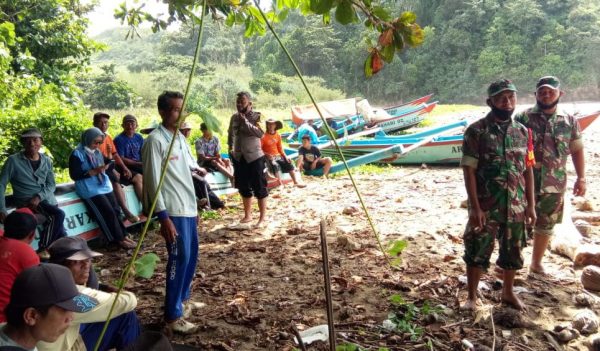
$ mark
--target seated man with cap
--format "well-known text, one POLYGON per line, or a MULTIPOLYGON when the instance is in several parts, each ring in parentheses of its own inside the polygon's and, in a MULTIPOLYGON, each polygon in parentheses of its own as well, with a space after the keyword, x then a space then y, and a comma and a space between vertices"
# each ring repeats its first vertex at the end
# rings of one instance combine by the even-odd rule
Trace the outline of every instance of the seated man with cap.
POLYGON ((65 236, 66 232, 63 224, 65 216, 64 212, 58 208, 54 193, 56 187, 52 161, 48 156, 40 152, 43 142, 42 133, 36 128, 28 128, 21 134, 20 139, 24 149, 8 157, 0 174, 0 222, 3 222, 7 215, 5 192, 8 182, 12 187, 13 193, 12 197, 15 207, 29 207, 34 213, 43 215, 46 219, 39 242, 39 252, 43 252, 50 244, 59 238, 65 236))
POLYGON ((113 140, 119 155, 127 167, 133 172, 140 174, 144 173, 141 160, 141 151, 144 141, 143 136, 137 132, 137 118, 130 114, 128 114, 123 117, 122 124, 123 131, 118 135, 113 140))
POLYGON ((13 349, 36 350, 37 343, 56 343, 70 327, 75 315, 73 312, 85 313, 96 308, 98 301, 90 296, 80 293, 68 269, 59 265, 49 264, 44 264, 27 268, 17 276, 11 290, 10 301, 5 310, 7 320, 7 324, 0 327, 0 347, 13 347, 13 349))
POLYGON ((120 185, 133 185, 138 200, 142 198, 142 175, 129 169, 119 154, 112 138, 108 133, 110 115, 104 112, 96 112, 93 117, 93 126, 101 130, 104 135, 104 140, 98 147, 104 158, 104 163, 109 165, 106 173, 111 182, 114 194, 116 198, 117 202, 126 218, 132 223, 138 222, 140 218, 129 210, 124 192, 120 185))
POLYGON ((297 181, 293 163, 284 152, 281 137, 277 130, 281 129, 283 126, 282 122, 274 119, 267 119, 265 122, 266 131, 261 140, 261 146, 267 160, 267 167, 273 176, 277 178, 281 186, 283 186, 283 182, 279 176, 279 169, 283 173, 288 173, 296 186, 302 188, 306 186, 306 185, 297 181))
MULTIPOLYGON (((108 293, 85 286, 89 278, 91 263, 92 258, 100 256, 102 254, 90 250, 85 239, 78 237, 66 237, 57 241, 49 248, 50 262, 65 266, 71 274, 79 290, 83 293, 93 297, 98 301, 98 305, 93 309, 76 315, 71 326, 63 336, 53 343, 40 343, 38 347, 40 351, 48 350, 57 351, 61 350, 82 351, 93 349, 100 335, 109 312, 117 293, 108 293)), ((138 301, 132 292, 123 291, 119 296, 106 332, 101 343, 99 350, 120 349, 134 342, 140 333, 140 325, 134 310, 138 301)))
POLYGON ((37 223, 36 219, 31 212, 27 213, 20 212, 28 209, 24 208, 12 212, 6 217, 4 225, 5 229, 5 235, 0 238, 0 323, 6 322, 4 310, 10 299, 11 288, 17 276, 25 269, 40 264, 40 260, 38 256, 30 245, 35 236, 37 223))

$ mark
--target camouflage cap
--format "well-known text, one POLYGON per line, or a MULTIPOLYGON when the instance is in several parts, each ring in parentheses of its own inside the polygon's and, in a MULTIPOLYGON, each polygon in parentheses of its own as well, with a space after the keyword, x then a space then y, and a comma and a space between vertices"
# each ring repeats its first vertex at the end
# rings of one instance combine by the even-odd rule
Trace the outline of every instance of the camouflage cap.
POLYGON ((554 76, 547 76, 540 78, 537 84, 536 85, 536 90, 540 88, 545 86, 550 88, 553 89, 559 89, 560 85, 560 82, 558 78, 554 76))
POLYGON ((516 86, 512 83, 512 81, 505 79, 500 79, 490 84, 488 88, 488 97, 492 97, 502 92, 507 90, 515 92, 517 92, 516 86))

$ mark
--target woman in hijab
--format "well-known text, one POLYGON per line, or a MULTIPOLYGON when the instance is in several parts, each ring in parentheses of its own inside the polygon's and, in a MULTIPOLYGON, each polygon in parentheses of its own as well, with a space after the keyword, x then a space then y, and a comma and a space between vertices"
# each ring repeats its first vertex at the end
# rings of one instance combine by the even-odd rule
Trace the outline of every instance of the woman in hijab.
POLYGON ((92 217, 96 220, 109 243, 116 243, 124 249, 131 249, 137 246, 135 242, 126 237, 126 230, 119 218, 119 208, 113 193, 112 185, 105 171, 109 165, 104 164, 104 159, 98 148, 104 142, 104 133, 99 129, 94 127, 84 131, 81 138, 81 142, 71 154, 69 160, 69 175, 75 182, 76 192, 85 203, 92 217))

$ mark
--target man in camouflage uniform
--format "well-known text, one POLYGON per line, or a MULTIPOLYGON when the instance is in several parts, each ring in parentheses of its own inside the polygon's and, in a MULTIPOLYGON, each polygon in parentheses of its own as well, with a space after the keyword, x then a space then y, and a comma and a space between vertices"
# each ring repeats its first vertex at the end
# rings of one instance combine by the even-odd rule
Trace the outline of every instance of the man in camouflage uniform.
POLYGON ((499 80, 489 85, 487 103, 492 109, 485 117, 470 125, 464 133, 462 165, 469 204, 469 218, 464 235, 465 253, 463 258, 467 265, 468 298, 462 309, 475 309, 478 303, 477 289, 482 272, 489 267, 489 261, 494 248, 495 238, 499 241, 499 257, 496 264, 503 268, 504 282, 502 294, 503 301, 519 309, 525 309, 524 305, 513 292, 513 286, 516 270, 523 267, 523 258, 521 251, 526 239, 526 224, 534 225, 535 217, 532 164, 535 160, 528 158, 528 149, 529 133, 526 127, 510 118, 516 105, 516 88, 513 83, 507 80, 499 80))
POLYGON ((564 93, 560 89, 560 83, 557 77, 548 76, 540 79, 536 86, 536 105, 514 118, 532 130, 536 163, 534 170, 537 221, 534 229, 532 261, 530 267, 530 271, 536 273, 544 273, 542 260, 550 239, 555 224, 562 222, 564 197, 566 189, 566 161, 570 153, 577 175, 577 179, 574 185, 574 195, 579 196, 585 195, 586 189, 584 151, 579 124, 576 118, 557 109, 559 100, 564 93))

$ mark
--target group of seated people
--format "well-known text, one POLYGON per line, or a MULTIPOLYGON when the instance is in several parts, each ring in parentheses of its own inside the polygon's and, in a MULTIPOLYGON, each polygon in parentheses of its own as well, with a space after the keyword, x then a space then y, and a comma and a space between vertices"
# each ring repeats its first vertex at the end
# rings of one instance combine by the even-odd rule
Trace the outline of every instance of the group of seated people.
MULTIPOLYGON (((132 185, 138 200, 142 199, 143 172, 141 155, 144 139, 137 131, 138 126, 136 117, 129 114, 123 117, 122 124, 123 131, 113 139, 108 133, 110 114, 98 112, 93 115, 93 127, 85 130, 82 134, 80 142, 69 157, 69 174, 75 184, 75 191, 85 204, 89 214, 98 224, 108 244, 126 249, 133 249, 137 244, 128 237, 123 221, 127 220, 131 223, 139 222, 140 218, 129 210, 123 186, 132 185)), ((3 223, 8 213, 5 193, 8 185, 12 186, 11 206, 17 208, 29 208, 36 216, 42 227, 38 244, 38 252, 43 259, 48 256, 47 249, 53 242, 66 235, 64 224, 65 214, 58 206, 54 194, 56 187, 52 161, 46 154, 40 151, 43 145, 43 134, 38 128, 29 128, 22 132, 20 139, 23 149, 9 157, 2 167, 0 174, 0 223, 3 223)), ((212 191, 203 177, 208 171, 198 165, 190 153, 192 167, 200 205, 221 208, 225 205, 212 191)), ((223 160, 210 156, 206 159, 200 151, 199 157, 203 165, 224 172, 232 167, 223 160)), ((210 140, 210 131, 205 131, 206 140, 210 140)), ((181 129, 184 134, 190 130, 189 126, 181 129)), ((227 176, 233 176, 231 171, 227 176)))
POLYGON ((162 335, 141 334, 140 324, 135 311, 137 299, 133 293, 124 290, 117 298, 116 288, 99 283, 92 266, 92 260, 102 254, 90 250, 85 240, 78 237, 62 237, 47 247, 50 255, 49 263, 42 263, 30 245, 35 235, 37 220, 30 210, 23 208, 10 213, 6 218, 4 236, 0 238, 0 348, 10 348, 14 350, 64 351, 78 351, 93 350, 116 298, 116 303, 107 329, 98 350, 148 350, 148 341, 161 342, 170 350, 169 342, 161 341, 162 335))
MULTIPOLYGON (((98 224, 108 244, 126 249, 133 249, 137 243, 128 237, 122 220, 126 219, 133 224, 141 219, 129 210, 123 186, 132 185, 138 199, 142 199, 143 171, 141 153, 144 142, 143 136, 137 132, 138 124, 135 116, 128 114, 121 119, 123 131, 113 139, 108 133, 110 114, 98 112, 93 115, 93 127, 85 130, 82 134, 80 142, 69 157, 69 174, 75 184, 75 190, 85 204, 89 214, 98 224)), ((67 235, 63 224, 65 213, 58 207, 54 194, 56 187, 51 158, 39 151, 44 143, 41 131, 36 128, 29 128, 19 136, 24 150, 10 156, 3 166, 0 175, 0 224, 8 214, 5 195, 7 184, 13 185, 12 205, 17 208, 28 207, 43 225, 37 250, 43 258, 47 256, 47 249, 51 243, 67 235)), ((301 187, 306 186, 298 180, 294 172, 295 167, 301 172, 323 168, 323 173, 326 177, 332 164, 331 158, 321 156, 320 151, 310 142, 316 135, 309 125, 303 127, 306 133, 298 135, 302 141, 296 166, 283 150, 281 137, 277 131, 282 128, 282 123, 270 118, 266 123, 266 131, 260 143, 266 158, 269 174, 283 185, 278 172, 289 173, 295 185, 301 187)), ((224 207, 222 200, 212 192, 205 177, 208 172, 220 172, 233 182, 235 176, 229 159, 221 157, 219 140, 203 122, 200 128, 203 135, 195 141, 196 157, 188 149, 190 169, 192 173, 199 208, 219 209, 224 207)), ((192 128, 185 122, 181 127, 181 132, 188 138, 192 128)))

